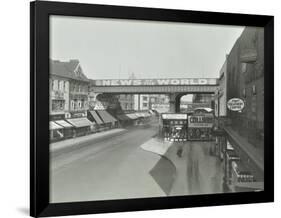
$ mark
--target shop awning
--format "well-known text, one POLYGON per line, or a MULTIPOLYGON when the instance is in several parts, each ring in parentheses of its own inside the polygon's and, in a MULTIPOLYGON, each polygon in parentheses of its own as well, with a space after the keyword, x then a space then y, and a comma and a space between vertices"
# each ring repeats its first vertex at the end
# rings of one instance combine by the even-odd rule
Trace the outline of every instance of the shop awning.
POLYGON ((144 116, 146 117, 150 117, 152 115, 148 112, 144 112, 144 116))
POLYGON ((49 124, 49 128, 50 130, 63 129, 63 127, 53 121, 50 121, 49 124))
POLYGON ((139 117, 137 118, 144 117, 145 117, 143 113, 139 112, 135 113, 136 115, 137 116, 139 117))
POLYGON ((86 118, 74 118, 72 119, 67 119, 68 122, 74 126, 78 128, 81 127, 91 126, 93 123, 86 118))
POLYGON ((132 114, 126 114, 126 116, 127 116, 131 119, 137 119, 139 117, 134 113, 130 113, 132 114))
POLYGON ((121 115, 117 115, 117 117, 119 120, 123 120, 123 121, 127 120, 131 120, 129 117, 124 114, 119 114, 121 115))
POLYGON ((251 174, 249 170, 248 170, 244 164, 239 161, 236 161, 232 163, 232 167, 235 172, 240 175, 243 174, 249 175, 251 174))
POLYGON ((90 111, 90 113, 98 125, 99 124, 103 124, 103 122, 100 118, 96 112, 97 111, 90 111))
POLYGON ((74 127, 72 125, 64 120, 57 120, 54 122, 65 128, 69 128, 74 127))
POLYGON ((239 159, 239 157, 234 150, 228 150, 227 149, 226 154, 229 159, 239 159))
POLYGON ((104 123, 108 123, 115 122, 118 121, 111 115, 106 111, 104 110, 97 110, 96 112, 98 113, 104 122, 104 123))
POLYGON ((134 113, 139 117, 147 117, 151 116, 151 114, 147 112, 136 112, 138 113, 134 113))

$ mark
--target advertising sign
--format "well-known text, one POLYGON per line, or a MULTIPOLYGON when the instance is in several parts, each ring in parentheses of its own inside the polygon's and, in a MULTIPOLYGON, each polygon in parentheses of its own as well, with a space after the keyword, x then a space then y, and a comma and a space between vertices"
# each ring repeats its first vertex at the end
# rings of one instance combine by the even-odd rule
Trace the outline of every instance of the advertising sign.
POLYGON ((176 78, 174 79, 123 79, 103 80, 94 80, 93 83, 94 86, 153 86, 172 85, 217 85, 217 79, 215 78, 193 78, 183 79, 176 78))
POLYGON ((173 119, 178 120, 187 119, 187 114, 162 114, 162 119, 173 119))
POLYGON ((243 110, 243 109, 245 105, 244 101, 241 99, 237 98, 233 98, 231 99, 227 102, 227 106, 229 110, 234 111, 239 111, 243 110))
POLYGON ((214 120, 212 116, 188 116, 188 127, 195 128, 212 128, 213 126, 214 120))

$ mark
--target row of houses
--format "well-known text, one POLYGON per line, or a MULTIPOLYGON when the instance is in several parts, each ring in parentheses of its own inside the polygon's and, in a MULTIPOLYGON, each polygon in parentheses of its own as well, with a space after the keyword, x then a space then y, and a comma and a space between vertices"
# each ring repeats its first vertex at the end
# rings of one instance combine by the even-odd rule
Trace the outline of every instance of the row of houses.
POLYGON ((124 114, 120 114, 115 117, 113 116, 105 110, 88 110, 86 117, 75 118, 65 119, 52 120, 49 127, 50 131, 50 138, 51 142, 56 141, 87 135, 99 132, 108 130, 119 127, 128 127, 128 126, 144 124, 150 121, 151 114, 148 112, 135 112, 124 114))
POLYGON ((64 61, 50 60, 50 69, 49 88, 50 94, 49 101, 50 139, 53 141, 80 136, 110 129, 122 126, 123 127, 130 125, 134 125, 146 122, 151 115, 147 112, 135 112, 126 110, 125 114, 123 110, 119 110, 119 114, 110 114, 103 105, 97 110, 94 108, 98 105, 95 101, 95 105, 91 105, 92 95, 89 90, 90 81, 83 72, 82 68, 78 60, 72 60, 65 62, 64 61))

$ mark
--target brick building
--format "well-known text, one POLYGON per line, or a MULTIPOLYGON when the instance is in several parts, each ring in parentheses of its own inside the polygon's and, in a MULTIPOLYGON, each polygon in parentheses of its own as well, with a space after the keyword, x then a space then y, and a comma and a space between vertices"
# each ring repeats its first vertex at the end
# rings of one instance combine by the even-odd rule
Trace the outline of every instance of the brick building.
POLYGON ((239 134, 246 136, 249 142, 256 146, 263 146, 264 105, 264 34, 262 28, 246 27, 229 54, 227 58, 227 99, 236 98, 240 98, 244 100, 245 106, 244 110, 240 113, 229 111, 229 116, 233 122, 233 127, 239 131, 239 134))
POLYGON ((231 172, 235 176, 226 176, 226 183, 229 184, 232 191, 251 190, 262 190, 264 178, 264 154, 263 150, 264 114, 264 33, 263 28, 249 27, 245 27, 244 31, 236 41, 229 54, 227 55, 225 63, 220 71, 224 73, 224 79, 220 81, 220 88, 226 95, 226 102, 232 98, 241 98, 244 102, 246 107, 241 111, 231 111, 227 109, 227 117, 229 122, 224 128, 226 135, 219 140, 219 144, 225 144, 222 147, 225 154, 225 169, 232 168, 231 172), (232 159, 237 156, 238 158, 234 164, 232 159))

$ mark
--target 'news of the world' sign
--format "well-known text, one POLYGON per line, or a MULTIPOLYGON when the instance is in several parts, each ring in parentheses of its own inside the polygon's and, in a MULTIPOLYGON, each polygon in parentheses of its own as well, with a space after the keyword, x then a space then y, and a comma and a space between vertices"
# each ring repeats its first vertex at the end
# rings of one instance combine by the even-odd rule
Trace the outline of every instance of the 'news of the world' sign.
POLYGON ((193 78, 195 79, 122 79, 102 80, 94 80, 93 83, 96 86, 153 86, 172 85, 217 85, 217 79, 213 78, 203 79, 197 78, 193 78))

